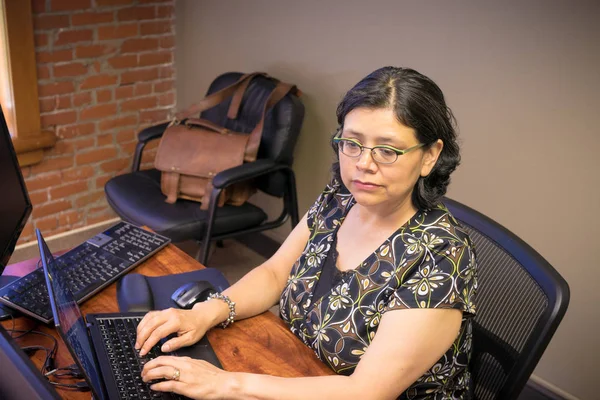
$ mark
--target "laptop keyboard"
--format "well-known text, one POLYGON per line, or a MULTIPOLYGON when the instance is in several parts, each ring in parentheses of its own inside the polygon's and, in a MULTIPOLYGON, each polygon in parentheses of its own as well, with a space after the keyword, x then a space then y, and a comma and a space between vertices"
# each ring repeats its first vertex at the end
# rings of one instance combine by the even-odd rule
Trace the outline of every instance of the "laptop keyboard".
MULTIPOLYGON (((69 286, 78 304, 80 304, 130 270, 134 268, 147 258, 168 244, 169 239, 124 222, 120 222, 115 225, 55 259, 57 266, 68 279, 69 286)), ((38 269, 0 289, 0 302, 18 310, 45 323, 50 323, 53 317, 49 302, 49 298, 42 268, 38 269)))
POLYGON ((141 371, 147 362, 163 354, 160 349, 161 342, 150 350, 144 357, 140 357, 134 346, 137 332, 137 326, 143 317, 129 317, 127 318, 98 318, 97 322, 113 373, 121 399, 139 399, 143 400, 156 399, 185 399, 185 397, 172 393, 166 393, 153 391, 148 387, 156 382, 144 382, 141 378, 141 371))

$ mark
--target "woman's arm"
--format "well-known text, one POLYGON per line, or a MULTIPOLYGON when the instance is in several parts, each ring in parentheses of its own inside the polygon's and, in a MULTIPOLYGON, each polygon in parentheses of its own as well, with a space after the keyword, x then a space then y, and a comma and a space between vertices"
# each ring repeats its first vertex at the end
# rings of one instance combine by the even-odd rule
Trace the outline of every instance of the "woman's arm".
POLYGON ((384 314, 374 339, 351 376, 329 376, 319 377, 285 378, 255 374, 225 372, 203 361, 174 357, 160 357, 147 363, 142 374, 145 381, 172 376, 175 368, 181 371, 181 381, 166 381, 153 385, 153 390, 172 391, 197 399, 218 399, 303 400, 308 398, 335 400, 362 399, 395 399, 430 368, 452 345, 460 329, 463 312, 455 309, 410 309, 389 311, 384 314))

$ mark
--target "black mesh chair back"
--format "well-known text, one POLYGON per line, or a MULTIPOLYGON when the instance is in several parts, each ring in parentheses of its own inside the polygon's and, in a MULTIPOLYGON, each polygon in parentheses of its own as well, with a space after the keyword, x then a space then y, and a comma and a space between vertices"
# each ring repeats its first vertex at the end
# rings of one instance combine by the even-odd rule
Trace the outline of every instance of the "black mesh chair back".
POLYGON ((567 283, 541 255, 515 235, 491 219, 460 203, 446 198, 444 202, 450 211, 469 234, 474 243, 478 265, 478 291, 476 301, 477 310, 473 327, 473 353, 471 367, 474 383, 474 399, 484 400, 517 398, 537 364, 566 311, 569 301, 569 288, 567 283))
MULTIPOLYGON (((288 94, 277 105, 267 112, 257 159, 268 159, 291 166, 293 161, 293 151, 299 135, 304 115, 304 106, 297 96, 288 94)), ((243 96, 238 115, 235 120, 227 118, 227 112, 231 102, 231 98, 212 108, 203 112, 200 116, 233 131, 250 133, 260 119, 262 108, 270 93, 276 87, 275 83, 271 80, 259 75, 252 79, 243 96)), ((273 196, 281 197, 285 190, 285 184, 282 175, 274 173, 257 181, 257 185, 259 189, 273 196)), ((242 73, 230 72, 218 76, 211 84, 207 92, 207 96, 236 82, 241 77, 242 73)))

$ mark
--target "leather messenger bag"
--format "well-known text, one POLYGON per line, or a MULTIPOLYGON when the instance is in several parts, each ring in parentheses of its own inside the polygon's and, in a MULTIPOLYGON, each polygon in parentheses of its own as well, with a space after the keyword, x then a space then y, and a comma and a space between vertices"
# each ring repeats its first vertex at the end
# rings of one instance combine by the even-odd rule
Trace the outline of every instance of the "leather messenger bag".
MULTIPOLYGON (((256 159, 264 125, 266 112, 290 92, 298 94, 297 88, 293 85, 281 82, 263 73, 245 74, 235 83, 206 97, 199 103, 178 114, 165 131, 161 139, 155 160, 155 168, 161 171, 161 191, 167 196, 166 203, 175 203, 178 198, 201 202, 201 209, 207 210, 213 186, 211 182, 217 173, 256 159), (233 96, 227 117, 236 120, 243 95, 251 80, 258 75, 266 77, 276 82, 276 87, 270 94, 263 107, 261 118, 250 134, 232 131, 204 119, 190 117, 215 106, 228 98, 233 96)), ((242 182, 230 186, 223 190, 218 201, 218 207, 225 204, 242 205, 256 190, 250 182, 242 182)))

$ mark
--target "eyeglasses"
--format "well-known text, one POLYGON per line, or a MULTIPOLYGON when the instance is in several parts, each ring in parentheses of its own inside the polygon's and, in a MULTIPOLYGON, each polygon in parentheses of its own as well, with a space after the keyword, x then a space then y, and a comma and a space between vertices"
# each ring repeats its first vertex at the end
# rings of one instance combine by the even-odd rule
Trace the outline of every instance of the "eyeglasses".
POLYGON ((356 139, 335 137, 333 141, 339 145, 339 148, 344 155, 354 158, 360 157, 364 149, 367 149, 371 150, 371 155, 374 161, 381 164, 392 164, 397 160, 399 156, 407 153, 424 146, 424 143, 420 143, 407 149, 403 150, 387 145, 379 145, 372 147, 367 147, 363 145, 356 139))

